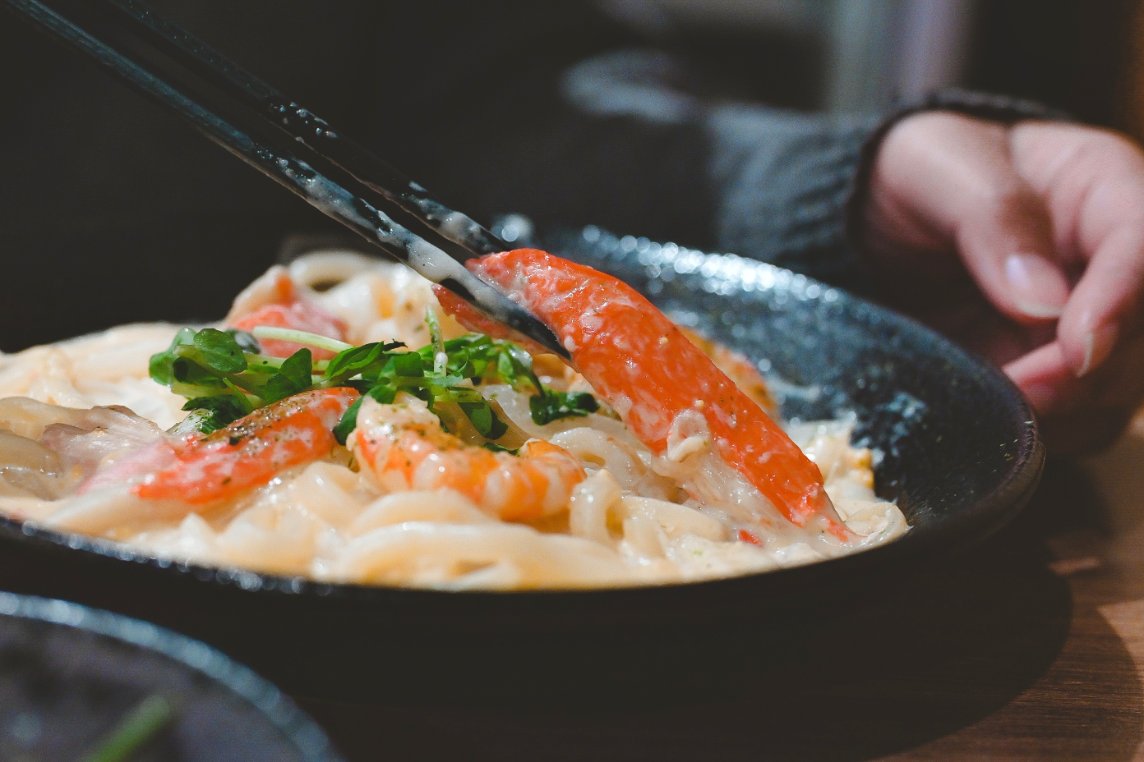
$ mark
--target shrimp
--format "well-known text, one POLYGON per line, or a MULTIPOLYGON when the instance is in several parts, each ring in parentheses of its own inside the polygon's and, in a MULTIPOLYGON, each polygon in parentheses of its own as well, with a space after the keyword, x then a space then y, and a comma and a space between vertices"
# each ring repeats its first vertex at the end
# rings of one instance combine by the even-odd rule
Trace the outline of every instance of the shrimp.
MULTIPOLYGON (((497 285, 548 325, 570 353, 572 366, 607 400, 637 437, 656 454, 664 453, 673 422, 686 411, 696 411, 703 416, 719 456, 767 498, 792 524, 802 527, 811 523, 844 541, 849 535, 826 494, 820 470, 754 400, 738 388, 678 327, 637 291, 616 278, 535 249, 520 249, 469 260, 468 267, 476 274, 497 285)), ((504 336, 507 330, 439 286, 434 291, 444 308, 471 329, 504 336)))
POLYGON ((360 407, 356 428, 349 443, 362 468, 384 488, 393 491, 451 488, 469 498, 485 512, 506 520, 530 520, 557 513, 568 505, 574 487, 585 479, 586 473, 579 461, 563 448, 539 439, 528 440, 516 455, 467 444, 457 437, 444 431, 438 419, 421 400, 414 398, 394 404, 380 404, 367 397, 360 407))
MULTIPOLYGON (((303 295, 284 267, 273 268, 243 291, 236 299, 226 323, 237 330, 250 331, 259 326, 269 326, 302 330, 341 340, 345 335, 347 326, 340 320, 303 295)), ((259 343, 265 354, 278 357, 288 357, 302 345, 280 340, 264 340, 259 343)), ((329 359, 334 353, 323 349, 311 349, 315 359, 329 359)))
POLYGON ((268 482, 284 469, 321 458, 332 452, 337 443, 332 430, 346 410, 360 395, 355 389, 339 387, 302 392, 262 408, 205 437, 192 438, 174 448, 174 463, 146 477, 133 488, 134 494, 147 499, 174 499, 197 505, 228 499, 268 482))

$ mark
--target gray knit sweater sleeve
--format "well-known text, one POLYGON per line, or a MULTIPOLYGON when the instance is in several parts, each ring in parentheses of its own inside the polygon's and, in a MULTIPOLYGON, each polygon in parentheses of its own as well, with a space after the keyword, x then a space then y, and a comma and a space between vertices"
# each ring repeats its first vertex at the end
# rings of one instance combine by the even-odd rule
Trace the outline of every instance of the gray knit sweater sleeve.
POLYGON ((713 109, 707 119, 711 140, 710 182, 714 192, 714 247, 796 270, 838 285, 863 291, 863 268, 848 240, 846 211, 855 191, 864 150, 883 121, 878 117, 846 117, 812 116, 773 111, 757 107, 725 106, 713 109))

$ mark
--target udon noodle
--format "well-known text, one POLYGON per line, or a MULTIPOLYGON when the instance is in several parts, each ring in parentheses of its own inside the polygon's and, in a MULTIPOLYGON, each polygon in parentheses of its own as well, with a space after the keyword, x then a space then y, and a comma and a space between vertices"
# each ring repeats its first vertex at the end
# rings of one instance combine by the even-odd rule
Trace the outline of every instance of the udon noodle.
MULTIPOLYGON (((845 419, 790 426, 788 432, 823 472, 827 494, 852 534, 844 540, 782 521, 759 493, 711 454, 702 427, 683 421, 674 426, 665 452, 654 454, 608 409, 538 425, 530 416, 528 395, 502 383, 483 388, 513 430, 561 447, 579 462, 586 477, 571 488, 568 499, 529 520, 505 518, 458 490, 395 488, 365 472, 354 452, 338 446, 330 456, 285 469, 262 485, 226 499, 198 505, 175 498, 145 499, 130 488, 139 477, 120 467, 185 417, 182 398, 148 377, 148 358, 167 347, 179 326, 140 323, 0 357, 0 509, 7 515, 55 529, 106 538, 159 557, 329 581, 408 586, 508 589, 652 584, 736 575, 808 563, 887 542, 907 531, 905 518, 894 505, 874 496, 870 452, 848 444, 852 421, 845 419)), ((438 308, 427 283, 404 269, 348 253, 330 252, 302 257, 287 272, 315 303, 344 322, 349 343, 398 340, 417 347, 430 340, 424 314, 438 308)), ((546 381, 557 389, 586 388, 584 380, 554 363, 537 361, 546 381)), ((237 298, 234 315, 265 296, 265 277, 237 298)), ((462 333, 458 325, 438 314, 446 335, 462 333)), ((714 349, 727 365, 743 361, 725 350, 714 349)))

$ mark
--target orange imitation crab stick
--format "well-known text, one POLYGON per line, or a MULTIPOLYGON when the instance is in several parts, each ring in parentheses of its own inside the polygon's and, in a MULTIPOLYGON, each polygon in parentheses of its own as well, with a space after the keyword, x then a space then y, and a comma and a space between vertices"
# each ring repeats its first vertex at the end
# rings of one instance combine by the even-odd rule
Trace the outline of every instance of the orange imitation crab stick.
POLYGON ((349 388, 333 388, 302 392, 260 409, 207 436, 190 440, 175 451, 176 463, 149 476, 133 488, 136 495, 148 499, 174 499, 193 504, 205 504, 233 497, 268 482, 284 469, 323 457, 332 451, 336 444, 332 430, 344 412, 360 396, 356 390, 349 388))
MULTIPOLYGON (((607 400, 636 435, 656 453, 663 453, 673 421, 686 410, 701 413, 720 457, 770 500, 792 523, 801 526, 818 516, 829 532, 843 539, 847 534, 825 492, 820 470, 761 408, 742 391, 684 336, 678 327, 634 289, 614 277, 538 250, 522 249, 485 256, 469 262, 471 271, 497 285, 546 323, 569 351, 574 368, 607 400)), ((506 332, 444 289, 436 289, 443 307, 472 329, 502 334, 506 332)))

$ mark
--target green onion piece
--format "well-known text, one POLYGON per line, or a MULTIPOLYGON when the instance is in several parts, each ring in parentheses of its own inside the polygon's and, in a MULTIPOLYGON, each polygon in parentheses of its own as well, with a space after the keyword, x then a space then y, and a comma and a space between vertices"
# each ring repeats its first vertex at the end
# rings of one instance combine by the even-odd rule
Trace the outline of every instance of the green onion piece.
POLYGON ((256 339, 282 341, 294 343, 337 353, 353 348, 351 344, 335 339, 306 331, 270 326, 257 326, 251 332, 256 339))
POLYGON ((145 699, 123 718, 117 726, 93 752, 84 758, 84 762, 119 762, 126 759, 162 730, 174 717, 175 711, 170 702, 161 695, 153 694, 145 699))
POLYGON ((433 376, 444 376, 447 372, 449 357, 446 352, 439 321, 431 308, 427 308, 425 320, 430 334, 430 344, 433 349, 433 376))

